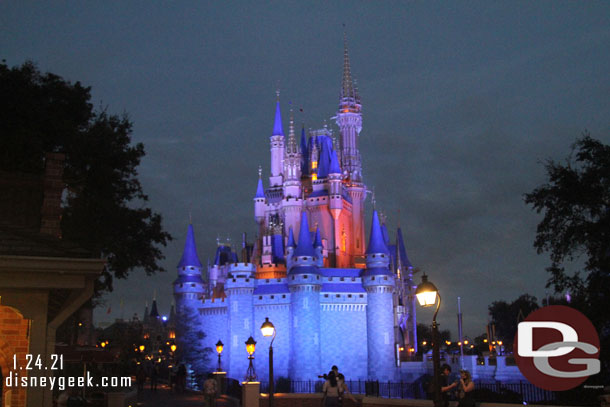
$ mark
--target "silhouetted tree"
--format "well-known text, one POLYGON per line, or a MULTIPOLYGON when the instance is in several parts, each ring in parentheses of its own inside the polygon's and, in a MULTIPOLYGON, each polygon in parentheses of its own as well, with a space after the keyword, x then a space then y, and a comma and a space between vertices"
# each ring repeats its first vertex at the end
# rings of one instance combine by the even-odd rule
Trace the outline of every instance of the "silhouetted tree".
POLYGON ((539 213, 544 213, 544 218, 538 225, 534 245, 540 253, 548 252, 552 264, 546 269, 552 274, 546 286, 553 287, 557 293, 569 292, 572 298, 570 305, 579 309, 589 317, 600 333, 601 345, 602 374, 607 376, 610 369, 610 314, 608 310, 610 306, 610 146, 592 138, 586 131, 572 146, 572 152, 562 164, 551 160, 546 163, 548 182, 525 195, 525 202, 530 205, 539 213), (571 273, 566 272, 567 264, 577 272, 571 273))
POLYGON ((145 153, 142 143, 131 144, 132 124, 126 114, 120 116, 94 110, 91 103, 91 88, 67 81, 52 73, 41 73, 32 62, 26 62, 22 66, 10 68, 3 61, 0 66, 0 110, 0 170, 27 172, 42 172, 44 152, 62 152, 66 155, 64 177, 67 188, 61 225, 63 238, 72 241, 96 255, 103 256, 108 260, 107 266, 97 284, 96 291, 112 289, 112 277, 125 278, 133 268, 142 268, 148 274, 163 270, 158 261, 164 258, 159 246, 164 246, 171 237, 161 226, 161 216, 146 206, 147 198, 138 179, 137 167, 145 153))
POLYGON ((506 349, 511 351, 514 338, 517 331, 517 326, 519 322, 526 318, 529 313, 539 308, 536 297, 527 294, 523 294, 511 303, 504 301, 495 301, 488 307, 492 322, 495 326, 495 331, 497 339, 502 340, 506 349))

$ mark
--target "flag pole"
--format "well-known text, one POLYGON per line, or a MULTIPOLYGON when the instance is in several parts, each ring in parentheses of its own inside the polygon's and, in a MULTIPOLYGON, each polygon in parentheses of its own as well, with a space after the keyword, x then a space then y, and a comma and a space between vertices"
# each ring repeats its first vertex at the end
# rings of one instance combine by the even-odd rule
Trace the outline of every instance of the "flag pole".
POLYGON ((461 302, 461 297, 458 297, 458 332, 460 347, 460 359, 461 369, 464 369, 464 357, 463 344, 464 346, 463 339, 462 321, 461 302))

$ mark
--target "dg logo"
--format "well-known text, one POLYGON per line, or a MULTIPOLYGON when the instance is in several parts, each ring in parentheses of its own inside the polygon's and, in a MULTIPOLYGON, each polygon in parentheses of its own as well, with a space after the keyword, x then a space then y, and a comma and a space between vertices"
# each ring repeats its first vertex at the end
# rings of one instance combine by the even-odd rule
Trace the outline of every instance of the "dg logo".
POLYGON ((599 338, 595 328, 588 318, 580 312, 570 307, 564 306, 547 306, 534 311, 522 322, 518 324, 518 329, 514 343, 514 354, 516 362, 522 374, 533 384, 541 388, 554 391, 568 390, 578 386, 590 376, 600 372, 599 353, 600 349, 599 338))

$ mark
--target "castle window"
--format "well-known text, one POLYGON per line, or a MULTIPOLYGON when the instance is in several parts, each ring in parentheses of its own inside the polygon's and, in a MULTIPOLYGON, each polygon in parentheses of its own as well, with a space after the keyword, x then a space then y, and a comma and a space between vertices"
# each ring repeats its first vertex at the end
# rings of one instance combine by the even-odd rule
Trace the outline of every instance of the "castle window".
POLYGON ((308 275, 304 275, 303 278, 306 279, 308 278, 308 275))
POLYGON ((340 298, 340 294, 336 294, 336 298, 340 298))
POLYGON ((286 295, 284 294, 283 293, 282 298, 286 298, 286 295))
POLYGON ((375 280, 375 276, 372 276, 371 279, 373 282, 375 280))
POLYGON ((352 295, 350 294, 348 294, 348 298, 352 298, 352 295))
POLYGON ((371 256, 374 258, 377 256, 374 254, 371 256))
POLYGON ((362 298, 365 296, 362 294, 360 294, 359 297, 362 298))
POLYGON ((329 297, 329 294, 325 294, 324 297, 327 298, 329 297))
POLYGON ((182 267, 183 272, 185 269, 186 271, 186 267, 182 267))
POLYGON ((248 278, 247 277, 245 281, 248 282, 251 280, 248 278))
POLYGON ((260 301, 261 300, 264 298, 261 296, 258 297, 260 301))
POLYGON ((344 281, 345 280, 343 276, 342 278, 341 276, 340 281, 344 281))
POLYGON ((236 282, 236 279, 234 278, 231 280, 234 282, 236 282))
POLYGON ((279 278, 275 280, 277 280, 277 282, 281 282, 281 279, 279 278))
POLYGON ((271 281, 268 279, 266 279, 265 282, 268 283, 271 281))
POLYGON ((274 295, 272 295, 271 294, 270 299, 274 299, 274 295))
POLYGON ((333 277, 329 277, 329 281, 333 281, 333 277))
POLYGON ((317 277, 316 275, 316 279, 319 280, 320 278, 319 274, 317 277))
POLYGON ((195 287, 195 284, 193 283, 192 282, 191 287, 195 287))
POLYGON ((295 276, 293 274, 292 279, 293 280, 295 280, 295 276))
POLYGON ((180 284, 180 288, 183 288, 183 284, 180 284))
POLYGON ((384 276, 384 280, 388 280, 388 277, 386 276, 384 276))
POLYGON ((352 276, 351 281, 356 281, 356 279, 357 278, 353 277, 352 276))

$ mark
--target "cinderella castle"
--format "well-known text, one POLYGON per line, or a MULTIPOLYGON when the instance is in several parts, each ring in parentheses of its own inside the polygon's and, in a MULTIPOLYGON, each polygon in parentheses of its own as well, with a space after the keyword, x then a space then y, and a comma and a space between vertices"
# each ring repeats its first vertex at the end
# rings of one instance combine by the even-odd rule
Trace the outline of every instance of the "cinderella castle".
POLYGON ((400 362, 409 359, 417 350, 413 272, 399 227, 394 240, 390 237, 384 221, 373 209, 369 238, 366 242, 364 201, 367 195, 358 140, 362 127, 362 103, 351 74, 347 45, 345 43, 342 85, 338 109, 335 118, 339 131, 337 138, 329 127, 307 132, 303 128, 297 138, 291 110, 287 137, 284 131, 278 91, 273 129, 270 138, 271 171, 266 188, 260 169, 258 183, 253 200, 257 237, 252 245, 243 238, 240 249, 219 242, 213 261, 205 269, 198 257, 192 225, 188 226, 184 250, 178 265, 178 277, 173 284, 177 312, 188 308, 195 312, 206 335, 205 345, 213 349, 218 340, 223 341, 222 366, 229 377, 244 379, 248 365, 245 342, 251 335, 258 343, 254 362, 258 377, 268 376, 268 348, 270 339, 262 336, 260 328, 267 317, 274 325, 277 333, 274 343, 274 377, 287 377, 293 380, 313 380, 336 364, 348 379, 396 380, 400 378, 400 362))

